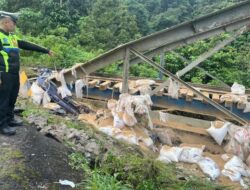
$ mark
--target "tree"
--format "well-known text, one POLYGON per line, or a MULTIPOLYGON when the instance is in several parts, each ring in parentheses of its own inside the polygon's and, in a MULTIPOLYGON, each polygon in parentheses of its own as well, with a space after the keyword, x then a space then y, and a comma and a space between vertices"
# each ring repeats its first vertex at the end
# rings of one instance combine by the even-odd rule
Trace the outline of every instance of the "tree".
POLYGON ((79 21, 80 31, 79 40, 82 45, 86 45, 91 48, 98 49, 104 49, 106 50, 114 47, 118 45, 129 41, 136 38, 139 35, 137 26, 135 16, 131 16, 128 11, 128 8, 119 0, 97 0, 92 9, 89 16, 85 18, 83 18, 79 21), (87 39, 86 40, 86 36, 91 38, 87 39))

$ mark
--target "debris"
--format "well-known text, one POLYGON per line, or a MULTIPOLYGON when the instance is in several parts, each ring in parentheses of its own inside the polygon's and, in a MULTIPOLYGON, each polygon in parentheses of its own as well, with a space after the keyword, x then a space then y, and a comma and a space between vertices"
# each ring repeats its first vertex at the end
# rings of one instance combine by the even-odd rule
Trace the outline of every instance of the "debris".
POLYGON ((115 136, 116 139, 125 141, 126 142, 131 144, 135 144, 138 145, 138 139, 135 132, 131 130, 124 131, 124 129, 121 133, 117 133, 115 136))
POLYGON ((169 118, 169 117, 168 113, 166 113, 159 111, 159 113, 160 121, 165 122, 167 122, 169 118))
POLYGON ((19 95, 22 97, 27 98, 29 96, 30 90, 31 85, 25 72, 23 70, 20 75, 20 82, 19 95))
POLYGON ((151 99, 149 95, 132 95, 134 96, 127 94, 121 94, 117 103, 115 110, 117 112, 123 112, 123 120, 125 124, 131 127, 135 125, 137 122, 137 120, 135 116, 135 113, 141 114, 146 114, 148 117, 148 125, 152 130, 152 123, 151 119, 149 115, 150 105, 151 107, 152 103, 151 99))
POLYGON ((67 180, 59 180, 59 182, 61 185, 65 185, 70 186, 73 188, 75 188, 75 183, 71 181, 67 180))
POLYGON ((163 145, 167 145, 172 146, 173 144, 175 145, 179 144, 180 140, 176 135, 174 131, 170 129, 166 128, 156 128, 154 129, 153 130, 153 131, 159 140, 163 145))
POLYGON ((38 77, 37 82, 40 87, 47 92, 51 99, 53 101, 60 105, 62 108, 71 113, 74 114, 78 115, 79 114, 79 110, 78 109, 68 97, 62 99, 59 95, 58 96, 56 85, 50 81, 47 81, 45 77, 38 77))

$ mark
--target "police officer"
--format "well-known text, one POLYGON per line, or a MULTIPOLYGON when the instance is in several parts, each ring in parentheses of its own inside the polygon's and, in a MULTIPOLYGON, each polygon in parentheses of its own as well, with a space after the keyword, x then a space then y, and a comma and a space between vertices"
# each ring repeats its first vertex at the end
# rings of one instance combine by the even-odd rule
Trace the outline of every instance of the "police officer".
POLYGON ((19 88, 19 75, 20 61, 19 50, 21 49, 35 51, 47 54, 52 55, 52 51, 43 47, 37 45, 20 39, 15 35, 13 33, 16 27, 16 23, 18 19, 18 14, 0 11, 0 132, 5 135, 14 135, 17 131, 11 126, 16 126, 22 124, 14 119, 14 108, 18 94, 19 88))

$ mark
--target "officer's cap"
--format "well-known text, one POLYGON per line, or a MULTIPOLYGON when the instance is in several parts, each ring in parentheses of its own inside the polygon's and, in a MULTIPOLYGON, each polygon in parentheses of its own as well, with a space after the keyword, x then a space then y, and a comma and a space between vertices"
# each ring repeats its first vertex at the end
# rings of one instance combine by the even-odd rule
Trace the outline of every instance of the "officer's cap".
POLYGON ((14 22, 16 23, 18 19, 19 15, 19 13, 13 13, 2 11, 0 11, 0 20, 4 18, 9 18, 14 22))

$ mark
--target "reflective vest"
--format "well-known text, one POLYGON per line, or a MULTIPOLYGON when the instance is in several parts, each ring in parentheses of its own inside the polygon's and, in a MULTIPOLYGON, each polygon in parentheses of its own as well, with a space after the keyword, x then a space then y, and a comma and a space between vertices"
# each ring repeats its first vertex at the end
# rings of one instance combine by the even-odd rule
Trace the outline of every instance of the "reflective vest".
POLYGON ((19 55, 18 41, 18 37, 15 35, 11 34, 7 35, 3 33, 0 30, 0 38, 3 48, 4 49, 0 50, 0 71, 5 72, 11 72, 18 73, 19 71, 20 63, 19 65, 20 60, 19 55))

